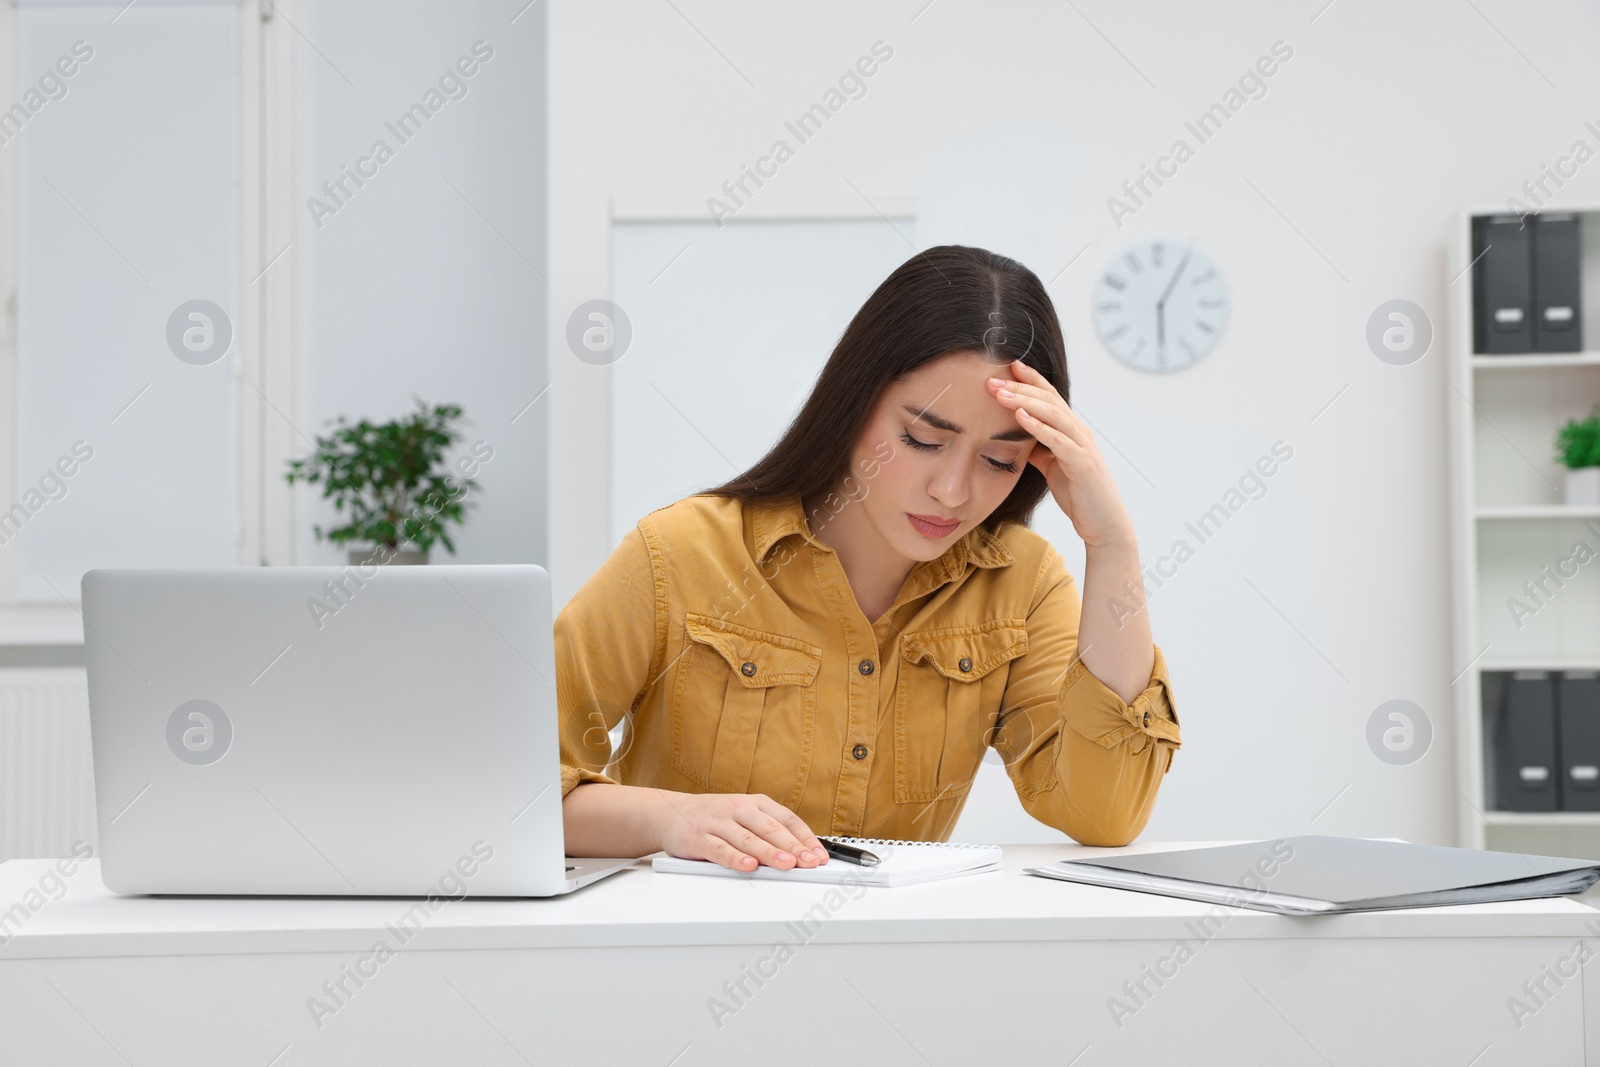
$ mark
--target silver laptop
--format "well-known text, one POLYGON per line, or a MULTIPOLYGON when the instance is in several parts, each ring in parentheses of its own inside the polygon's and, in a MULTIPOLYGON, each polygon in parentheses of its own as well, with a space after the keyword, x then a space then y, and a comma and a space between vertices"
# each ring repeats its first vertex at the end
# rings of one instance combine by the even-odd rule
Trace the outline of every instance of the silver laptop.
POLYGON ((202 569, 90 570, 81 583, 102 878, 111 891, 132 894, 322 895, 478 897, 558 895, 633 865, 634 860, 564 857, 550 585, 546 571, 534 565, 369 566, 202 569))

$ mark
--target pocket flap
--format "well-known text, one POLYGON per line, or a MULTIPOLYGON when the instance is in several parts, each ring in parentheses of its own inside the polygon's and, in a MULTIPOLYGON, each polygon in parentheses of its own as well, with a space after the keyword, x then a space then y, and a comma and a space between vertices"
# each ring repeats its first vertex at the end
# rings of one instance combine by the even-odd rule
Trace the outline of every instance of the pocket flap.
POLYGON ((789 684, 808 685, 813 682, 819 668, 822 648, 797 639, 756 630, 712 617, 690 613, 685 618, 685 627, 689 638, 715 649, 727 662, 734 675, 747 689, 789 684))
POLYGON ((1028 643, 1025 625, 1021 619, 995 619, 975 627, 965 626, 907 633, 903 640, 904 658, 911 663, 926 661, 947 678, 957 681, 975 681, 1026 652, 1028 643))

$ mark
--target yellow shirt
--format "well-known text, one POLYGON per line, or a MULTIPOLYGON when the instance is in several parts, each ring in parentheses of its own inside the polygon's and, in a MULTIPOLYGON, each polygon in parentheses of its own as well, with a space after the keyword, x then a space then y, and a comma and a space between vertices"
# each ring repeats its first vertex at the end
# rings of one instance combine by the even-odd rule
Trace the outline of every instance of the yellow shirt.
POLYGON ((1121 846, 1141 833, 1180 738, 1164 656, 1157 645, 1149 686, 1128 706, 1076 658, 1081 596, 1061 557, 1045 539, 1024 525, 1008 524, 996 535, 976 527, 936 559, 914 565, 891 608, 875 623, 859 608, 836 553, 811 533, 800 501, 750 505, 724 498, 693 496, 645 516, 566 606, 554 624, 563 797, 581 782, 616 782, 687 792, 763 793, 795 811, 816 834, 947 841, 988 747, 995 748, 1027 812, 1086 845, 1121 846), (615 753, 609 732, 626 719, 615 753))

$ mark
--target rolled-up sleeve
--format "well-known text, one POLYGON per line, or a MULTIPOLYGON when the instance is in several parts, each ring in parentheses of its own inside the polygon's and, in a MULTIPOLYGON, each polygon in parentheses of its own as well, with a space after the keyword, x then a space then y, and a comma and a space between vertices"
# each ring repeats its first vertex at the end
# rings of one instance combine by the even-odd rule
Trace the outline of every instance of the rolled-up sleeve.
POLYGON ((1149 683, 1129 705, 1104 684, 1078 658, 1078 629, 1082 603, 1075 583, 1058 554, 1051 551, 1042 565, 1039 596, 1027 619, 1028 649, 1012 664, 995 731, 994 746, 1003 759, 1023 807, 1035 818, 1090 846, 1120 846, 1134 840, 1147 824, 1159 787, 1182 740, 1164 654, 1156 645, 1149 683))
POLYGON ((560 745, 560 771, 563 798, 581 782, 618 783, 607 774, 612 753, 610 732, 635 709, 662 655, 665 630, 661 623, 662 600, 657 569, 641 529, 635 527, 562 610, 554 625, 560 745))

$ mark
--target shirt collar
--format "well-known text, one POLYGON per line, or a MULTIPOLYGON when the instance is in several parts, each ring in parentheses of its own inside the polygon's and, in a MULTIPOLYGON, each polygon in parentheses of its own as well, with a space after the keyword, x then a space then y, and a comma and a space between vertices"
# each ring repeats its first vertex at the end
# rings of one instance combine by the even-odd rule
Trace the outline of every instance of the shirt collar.
MULTIPOLYGON (((761 502, 744 505, 757 562, 764 563, 773 547, 788 536, 799 535, 818 548, 828 548, 810 530, 800 497, 796 495, 779 501, 761 502)), ((950 579, 962 573, 969 562, 984 568, 999 568, 1014 562, 1015 556, 998 536, 979 526, 969 531, 935 560, 919 562, 914 569, 937 570, 942 574, 941 581, 950 579)))

